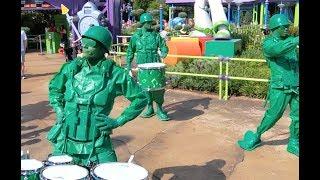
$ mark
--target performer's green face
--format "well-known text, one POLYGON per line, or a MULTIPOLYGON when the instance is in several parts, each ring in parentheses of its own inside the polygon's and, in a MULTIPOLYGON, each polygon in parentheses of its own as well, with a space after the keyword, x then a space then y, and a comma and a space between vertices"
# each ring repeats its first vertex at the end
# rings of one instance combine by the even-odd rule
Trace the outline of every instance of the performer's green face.
POLYGON ((148 22, 143 23, 143 28, 147 30, 151 30, 152 28, 152 22, 148 21, 148 22))
POLYGON ((83 52, 83 56, 84 58, 93 59, 101 58, 104 55, 105 51, 101 45, 97 42, 94 40, 86 38, 83 38, 82 40, 83 52))
POLYGON ((280 33, 282 37, 286 37, 290 34, 288 34, 289 25, 285 25, 287 26, 280 26, 279 28, 281 32, 280 33))
POLYGON ((288 31, 289 27, 289 25, 284 25, 286 26, 281 26, 279 27, 275 30, 277 33, 281 38, 285 38, 289 35, 288 31))

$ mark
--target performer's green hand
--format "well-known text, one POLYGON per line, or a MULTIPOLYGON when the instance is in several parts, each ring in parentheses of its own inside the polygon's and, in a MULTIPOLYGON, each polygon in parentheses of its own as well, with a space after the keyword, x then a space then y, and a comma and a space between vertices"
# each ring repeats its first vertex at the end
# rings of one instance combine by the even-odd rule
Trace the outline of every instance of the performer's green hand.
POLYGON ((97 116, 96 115, 96 120, 102 122, 97 123, 96 126, 100 131, 111 130, 116 128, 120 126, 119 125, 117 121, 112 119, 107 116, 101 115, 97 116))

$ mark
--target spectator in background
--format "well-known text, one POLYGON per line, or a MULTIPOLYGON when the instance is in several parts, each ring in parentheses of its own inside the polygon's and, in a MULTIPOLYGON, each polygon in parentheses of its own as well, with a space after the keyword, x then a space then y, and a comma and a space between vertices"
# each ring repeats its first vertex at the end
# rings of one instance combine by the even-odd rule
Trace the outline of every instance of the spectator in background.
POLYGON ((61 46, 62 46, 64 50, 64 54, 66 59, 66 62, 69 61, 73 60, 72 54, 73 52, 73 50, 68 39, 66 27, 65 29, 64 25, 61 25, 60 33, 61 39, 61 46))
POLYGON ((51 23, 48 31, 51 32, 57 32, 56 28, 54 24, 55 23, 51 23))
POLYGON ((25 58, 25 54, 27 46, 27 38, 26 34, 24 30, 21 30, 21 77, 22 79, 26 79, 25 72, 25 64, 24 66, 25 58))

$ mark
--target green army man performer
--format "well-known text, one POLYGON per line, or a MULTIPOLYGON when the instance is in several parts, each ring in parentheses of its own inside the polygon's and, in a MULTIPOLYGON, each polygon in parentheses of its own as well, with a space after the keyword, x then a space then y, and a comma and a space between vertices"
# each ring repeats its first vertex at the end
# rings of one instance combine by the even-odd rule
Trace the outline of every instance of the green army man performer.
POLYGON ((299 37, 288 36, 288 28, 290 23, 286 16, 280 14, 276 14, 270 18, 269 26, 272 33, 264 40, 263 47, 264 54, 271 72, 270 86, 267 99, 270 103, 270 106, 267 110, 260 124, 257 128, 256 133, 252 131, 247 131, 244 136, 243 140, 238 141, 239 146, 245 150, 253 150, 261 144, 260 138, 262 134, 274 126, 277 121, 281 118, 288 104, 290 105, 290 116, 291 120, 290 129, 290 136, 287 151, 296 155, 299 156, 299 64, 296 49, 299 42, 299 37))
MULTIPOLYGON (((152 28, 152 24, 153 18, 149 13, 145 13, 140 16, 140 23, 142 24, 142 28, 137 30, 131 38, 127 51, 127 55, 126 60, 128 70, 131 74, 131 64, 134 57, 134 53, 138 54, 137 55, 136 60, 137 64, 152 63, 156 63, 161 62, 161 59, 166 57, 168 52, 168 48, 166 44, 164 39, 152 28), (160 49, 161 55, 158 54, 158 49, 160 49)), ((147 94, 148 99, 148 103, 146 112, 141 117, 147 118, 151 117, 155 115, 153 107, 153 101, 155 101, 157 105, 157 115, 160 120, 165 121, 170 119, 167 114, 164 110, 162 106, 164 102, 164 97, 165 89, 161 89, 163 90, 149 91, 147 94)))
POLYGON ((143 110, 147 104, 147 99, 145 93, 135 81, 128 74, 124 69, 116 65, 112 60, 105 58, 105 53, 109 51, 112 41, 111 33, 107 29, 100 26, 91 26, 82 37, 83 52, 83 56, 63 65, 58 73, 54 76, 49 85, 49 97, 50 103, 56 114, 56 123, 49 132, 47 138, 53 145, 53 154, 55 155, 63 153, 72 156, 75 163, 82 165, 94 164, 108 162, 116 162, 117 158, 109 135, 111 134, 113 129, 123 125, 129 121, 137 117, 143 110), (113 106, 115 97, 124 95, 131 103, 118 118, 112 119, 108 116, 113 106))

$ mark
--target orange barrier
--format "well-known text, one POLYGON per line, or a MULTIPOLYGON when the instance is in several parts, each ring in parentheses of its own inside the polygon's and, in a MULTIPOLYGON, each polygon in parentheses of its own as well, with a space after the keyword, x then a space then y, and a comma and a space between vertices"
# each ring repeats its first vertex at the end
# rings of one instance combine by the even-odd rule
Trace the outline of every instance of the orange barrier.
MULTIPOLYGON (((201 49, 199 44, 199 40, 198 38, 182 37, 174 37, 169 41, 167 43, 169 50, 168 54, 177 55, 184 55, 197 56, 201 56, 201 49)), ((173 57, 167 57, 164 59, 164 63, 168 65, 174 65, 178 63, 179 61, 183 60, 183 58, 173 57)))
POLYGON ((198 37, 199 39, 199 44, 201 49, 201 53, 203 53, 200 55, 204 56, 205 54, 205 47, 206 49, 205 45, 207 41, 212 40, 213 40, 213 37, 209 36, 205 36, 207 37, 198 37))

